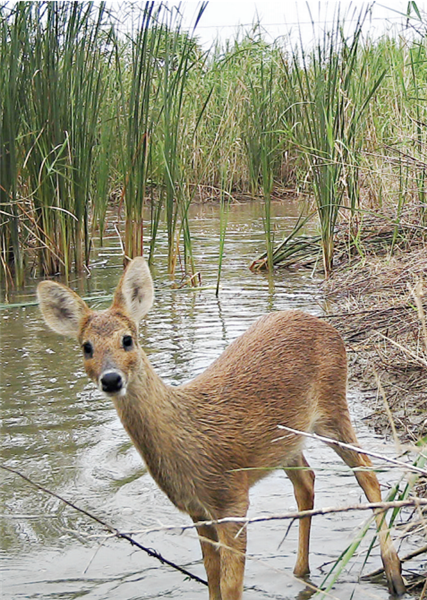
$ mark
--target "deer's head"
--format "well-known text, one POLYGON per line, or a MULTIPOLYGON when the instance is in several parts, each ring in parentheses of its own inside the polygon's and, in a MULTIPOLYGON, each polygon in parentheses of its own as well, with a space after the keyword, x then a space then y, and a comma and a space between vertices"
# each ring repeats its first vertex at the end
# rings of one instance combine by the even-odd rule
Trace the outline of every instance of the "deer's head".
POLYGON ((37 289, 41 312, 47 325, 57 333, 77 339, 82 349, 85 369, 88 375, 102 391, 111 396, 122 396, 126 394, 127 387, 140 366, 140 356, 138 340, 138 324, 152 306, 154 295, 153 284, 147 264, 141 256, 130 262, 116 289, 111 307, 104 311, 92 311, 77 294, 64 285, 48 280, 40 283, 37 289))

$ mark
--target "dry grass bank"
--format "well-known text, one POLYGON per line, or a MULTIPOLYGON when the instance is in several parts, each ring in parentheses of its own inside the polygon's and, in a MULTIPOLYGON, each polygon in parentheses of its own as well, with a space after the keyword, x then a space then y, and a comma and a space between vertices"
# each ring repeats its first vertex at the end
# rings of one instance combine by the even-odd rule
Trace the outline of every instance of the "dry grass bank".
POLYGON ((392 432, 393 426, 401 442, 416 442, 427 435, 427 341, 424 316, 427 310, 427 245, 421 240, 413 240, 409 243, 395 248, 393 254, 379 255, 375 253, 342 264, 325 284, 327 295, 331 302, 330 320, 342 334, 348 348, 351 384, 360 386, 373 409, 367 418, 376 429, 392 432))

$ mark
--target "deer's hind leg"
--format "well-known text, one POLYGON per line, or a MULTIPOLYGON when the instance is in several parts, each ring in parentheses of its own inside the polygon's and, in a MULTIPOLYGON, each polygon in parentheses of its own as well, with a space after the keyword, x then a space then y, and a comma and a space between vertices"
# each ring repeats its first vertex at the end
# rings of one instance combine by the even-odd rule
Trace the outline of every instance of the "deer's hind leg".
MULTIPOLYGON (((401 574, 401 564, 391 539, 389 530, 386 523, 384 513, 378 509, 374 511, 381 551, 381 556, 390 591, 394 595, 398 596, 405 593, 405 586, 401 574)), ((353 471, 357 480, 369 502, 377 503, 382 501, 380 486, 376 475, 372 468, 372 464, 368 456, 352 450, 331 444, 332 448, 353 471)), ((347 410, 343 413, 329 417, 328 421, 316 427, 316 432, 324 436, 353 446, 360 447, 347 410)))
MULTIPOLYGON (((312 509, 314 505, 314 484, 315 476, 302 452, 295 461, 284 469, 286 473, 293 485, 294 493, 299 511, 303 511, 312 509)), ((297 560, 294 569, 294 574, 299 577, 303 577, 309 573, 309 550, 311 523, 311 517, 307 517, 299 520, 299 538, 297 560)))

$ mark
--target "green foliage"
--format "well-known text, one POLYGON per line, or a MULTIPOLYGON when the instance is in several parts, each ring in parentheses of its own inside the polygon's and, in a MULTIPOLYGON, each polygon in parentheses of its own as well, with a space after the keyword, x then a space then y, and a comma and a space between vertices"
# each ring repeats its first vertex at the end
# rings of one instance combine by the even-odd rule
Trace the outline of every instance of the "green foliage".
POLYGON ((294 52, 290 65, 285 64, 286 74, 284 93, 288 95, 288 104, 295 109, 286 113, 284 121, 286 129, 292 134, 295 145, 304 153, 311 177, 320 225, 324 266, 326 276, 332 271, 334 247, 334 232, 346 190, 352 213, 358 208, 359 197, 358 182, 358 159, 363 138, 365 124, 363 118, 370 100, 378 89, 385 75, 384 69, 368 79, 366 75, 367 67, 366 55, 361 48, 362 28, 367 11, 359 15, 350 41, 344 35, 344 23, 338 14, 333 27, 308 55, 301 47, 301 54, 294 52), (289 80, 293 81, 293 86, 288 85, 289 80))
POLYGON ((325 272, 329 273, 333 264, 335 226, 344 214, 349 223, 349 249, 357 247, 361 211, 382 209, 398 228, 409 207, 415 205, 422 223, 427 219, 426 189, 427 51, 424 21, 415 3, 408 3, 408 15, 420 33, 409 38, 388 36, 378 40, 361 39, 366 11, 347 21, 339 15, 314 46, 286 52, 284 45, 265 43, 259 26, 222 47, 218 44, 204 53, 193 34, 206 6, 201 4, 191 32, 184 31, 181 11, 159 3, 130 4, 126 29, 102 3, 29 2, 0 5, 0 242, 1 276, 20 285, 30 265, 43 275, 82 269, 89 264, 93 234, 98 231, 101 238, 109 213, 124 216, 124 250, 129 257, 142 253, 149 246, 151 263, 155 257, 157 237, 164 226, 168 240, 169 272, 174 273, 179 263, 184 271, 194 272, 188 209, 195 196, 220 198, 224 208, 219 253, 223 252, 229 196, 241 193, 263 198, 266 255, 258 265, 271 268, 283 254, 283 242, 276 251, 270 216, 272 191, 291 186, 314 197, 319 224, 325 272))
POLYGON ((2 168, 9 164, 10 181, 2 176, 4 201, 15 214, 20 210, 19 233, 11 228, 13 260, 11 256, 6 225, 2 230, 2 257, 5 266, 14 263, 16 280, 21 280, 22 258, 24 243, 22 232, 31 228, 38 247, 37 251, 41 271, 52 274, 62 269, 67 275, 73 262, 77 271, 89 262, 90 248, 89 228, 91 187, 94 165, 94 156, 99 128, 100 102, 106 87, 109 58, 106 34, 102 29, 104 4, 95 7, 90 3, 16 3, 11 14, 2 14, 2 44, 14 68, 9 70, 2 59, 0 68, 3 76, 9 71, 10 80, 3 86, 11 100, 2 109, 2 138, 8 136, 8 144, 2 147, 5 154, 1 159, 2 168), (18 40, 10 47, 8 39, 18 40), (20 238, 15 250, 15 241, 17 234, 20 238))

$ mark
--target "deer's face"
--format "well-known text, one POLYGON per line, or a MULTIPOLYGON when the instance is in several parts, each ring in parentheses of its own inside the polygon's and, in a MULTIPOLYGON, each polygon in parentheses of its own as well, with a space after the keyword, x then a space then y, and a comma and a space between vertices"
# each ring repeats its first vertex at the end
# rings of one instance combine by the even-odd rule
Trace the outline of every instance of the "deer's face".
POLYGON ((88 375, 103 392, 110 396, 125 396, 128 387, 140 366, 143 359, 137 340, 138 325, 153 303, 154 293, 152 279, 147 265, 141 256, 131 261, 120 280, 115 292, 112 306, 104 312, 93 312, 77 294, 65 286, 51 281, 45 281, 39 284, 37 291, 41 310, 46 323, 57 333, 75 338, 79 341, 83 354, 85 369, 88 375))
POLYGON ((140 365, 139 347, 137 337, 137 329, 133 321, 125 315, 111 309, 103 313, 93 312, 87 315, 83 322, 79 336, 79 340, 83 356, 85 370, 89 377, 101 391, 110 396, 124 396, 128 386, 140 365))

